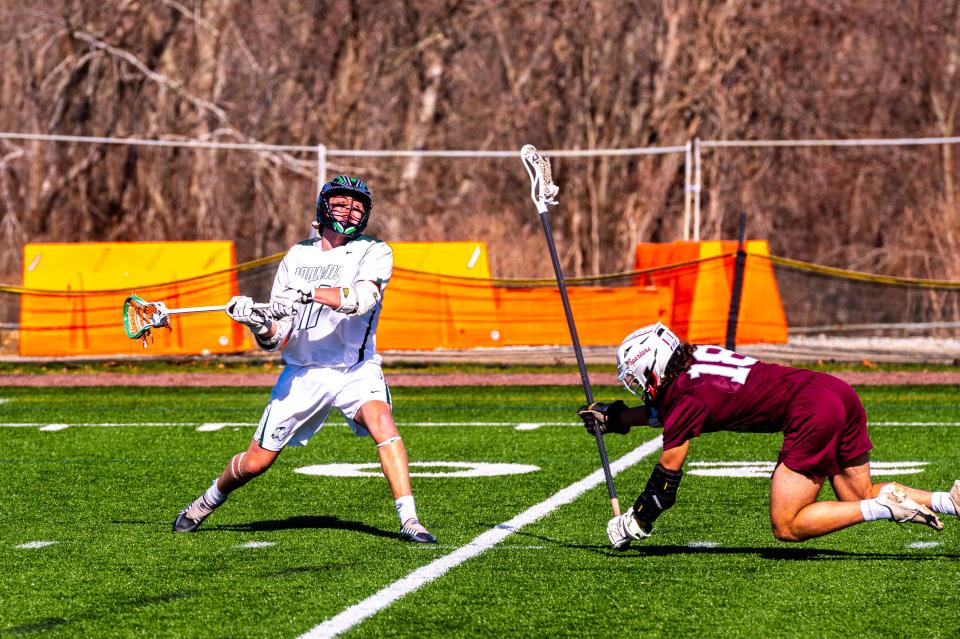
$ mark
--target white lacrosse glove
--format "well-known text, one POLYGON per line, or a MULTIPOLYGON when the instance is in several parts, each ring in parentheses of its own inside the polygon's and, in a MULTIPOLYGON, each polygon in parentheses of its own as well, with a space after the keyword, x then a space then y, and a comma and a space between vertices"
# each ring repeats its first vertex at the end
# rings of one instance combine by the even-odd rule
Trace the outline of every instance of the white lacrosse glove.
POLYGON ((634 511, 632 506, 621 516, 610 519, 607 526, 607 534, 613 548, 617 550, 623 550, 627 548, 631 541, 639 540, 649 537, 652 532, 652 526, 649 531, 641 528, 634 517, 634 511))
POLYGON ((252 298, 245 296, 235 296, 230 299, 226 306, 225 311, 228 316, 235 321, 248 327, 257 334, 261 334, 265 333, 269 330, 271 323, 264 310, 254 308, 254 302, 252 298))
POLYGON ((293 315, 297 305, 303 305, 313 302, 313 295, 314 289, 313 285, 301 278, 295 278, 289 282, 285 288, 271 298, 271 314, 274 319, 281 319, 293 315))

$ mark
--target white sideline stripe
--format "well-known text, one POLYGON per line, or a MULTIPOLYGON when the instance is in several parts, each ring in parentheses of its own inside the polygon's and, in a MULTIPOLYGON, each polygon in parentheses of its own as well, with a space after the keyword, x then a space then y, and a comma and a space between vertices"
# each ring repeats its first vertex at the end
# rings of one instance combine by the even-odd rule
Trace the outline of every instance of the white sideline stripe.
MULTIPOLYGON (((105 422, 101 423, 87 422, 64 424, 70 427, 192 427, 201 432, 218 430, 225 427, 253 427, 258 426, 259 422, 203 423, 195 421, 191 422, 105 422)), ((397 422, 398 427, 460 427, 467 426, 490 427, 503 427, 534 426, 538 428, 544 426, 567 427, 583 427, 581 422, 553 422, 519 423, 511 420, 510 422, 397 422)), ((41 428, 51 424, 47 422, 11 422, 0 423, 0 427, 15 428, 41 428)))
POLYGON ((229 425, 225 423, 204 423, 199 426, 195 429, 199 432, 209 432, 219 430, 229 425))
POLYGON ((522 431, 535 430, 541 427, 544 424, 538 423, 519 423, 513 428, 518 431, 522 431))
MULTIPOLYGON (((545 550, 546 546, 528 545, 498 545, 490 550, 500 551, 505 550, 545 550)), ((460 547, 454 545, 418 544, 415 549, 420 550, 429 551, 448 550, 455 549, 460 547)))
POLYGON ((5 398, 0 398, 0 404, 4 404, 9 402, 12 400, 5 398))
MULTIPOLYGON (((572 502, 589 490, 605 482, 602 469, 598 469, 584 478, 562 489, 546 500, 530 508, 511 519, 483 533, 464 546, 420 568, 322 623, 302 635, 297 639, 316 639, 333 637, 346 631, 427 583, 436 579, 460 564, 492 548, 501 541, 525 526, 535 522, 562 506, 572 502)), ((611 473, 615 474, 637 463, 662 446, 662 437, 659 436, 642 444, 610 465, 611 473)))
POLYGON ((867 426, 878 426, 882 427, 895 426, 923 427, 932 426, 948 426, 953 427, 960 426, 960 422, 870 422, 867 426))
MULTIPOLYGON (((172 427, 183 427, 185 426, 196 427, 199 422, 142 422, 134 423, 128 422, 124 423, 116 422, 99 423, 85 422, 79 423, 59 424, 66 427, 172 427)), ((18 422, 14 423, 0 423, 0 427, 15 428, 42 428, 52 425, 57 425, 47 422, 18 422)), ((246 426, 246 425, 255 426, 254 422, 249 424, 236 424, 246 426)))
MULTIPOLYGON (((102 423, 86 422, 66 424, 59 424, 65 427, 192 427, 201 432, 220 430, 225 427, 256 427, 258 422, 203 423, 194 421, 192 422, 106 422, 102 423)), ((400 421, 396 424, 401 427, 510 427, 519 430, 532 430, 543 426, 558 427, 582 427, 582 422, 550 422, 520 423, 512 421, 484 422, 475 421, 467 422, 406 422, 400 421)), ((930 427, 934 426, 953 427, 960 427, 960 422, 869 422, 868 427, 930 427)), ((41 428, 52 424, 46 422, 12 422, 8 423, 0 423, 0 428, 41 428)))
POLYGON ((241 544, 237 545, 237 548, 251 549, 255 549, 269 547, 275 545, 276 542, 264 541, 251 541, 241 544))
POLYGON ((715 548, 721 545, 717 542, 703 540, 705 541, 691 541, 686 544, 687 547, 692 548, 715 548))
POLYGON ((61 423, 54 424, 48 424, 39 428, 39 430, 44 431, 55 431, 64 430, 70 427, 70 425, 61 423))
POLYGON ((55 541, 31 541, 15 546, 15 548, 22 549, 35 549, 53 545, 59 542, 55 541))
POLYGON ((919 541, 917 542, 912 542, 906 545, 906 548, 914 549, 929 548, 940 546, 940 542, 930 541, 919 541))

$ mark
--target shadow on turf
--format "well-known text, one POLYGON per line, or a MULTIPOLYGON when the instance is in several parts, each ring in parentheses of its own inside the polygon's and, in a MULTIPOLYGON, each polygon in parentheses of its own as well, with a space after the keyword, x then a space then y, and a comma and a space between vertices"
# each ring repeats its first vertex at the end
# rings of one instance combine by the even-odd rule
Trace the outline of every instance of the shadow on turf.
POLYGON ((251 522, 243 524, 227 524, 213 525, 199 529, 210 531, 267 532, 294 529, 328 529, 347 530, 385 538, 400 539, 400 534, 387 531, 354 521, 342 520, 334 516, 325 516, 308 515, 304 516, 295 516, 282 520, 268 520, 251 522))
POLYGON ((763 559, 793 561, 856 560, 856 561, 871 560, 924 561, 939 559, 960 559, 960 555, 953 553, 910 554, 901 552, 887 553, 875 553, 853 552, 831 549, 816 548, 736 547, 694 547, 670 545, 654 546, 633 546, 623 551, 617 551, 604 547, 605 553, 613 556, 640 557, 666 556, 680 554, 704 554, 727 555, 732 554, 755 555, 763 559))
POLYGON ((514 534, 535 539, 560 547, 585 550, 603 555, 624 558, 669 556, 686 554, 707 555, 755 555, 763 559, 788 561, 869 560, 924 561, 942 559, 960 560, 960 554, 952 553, 932 553, 916 554, 899 552, 895 553, 874 553, 852 552, 832 549, 801 547, 701 547, 670 545, 647 545, 635 544, 622 551, 614 550, 607 544, 578 544, 562 543, 550 538, 526 532, 520 531, 514 534))

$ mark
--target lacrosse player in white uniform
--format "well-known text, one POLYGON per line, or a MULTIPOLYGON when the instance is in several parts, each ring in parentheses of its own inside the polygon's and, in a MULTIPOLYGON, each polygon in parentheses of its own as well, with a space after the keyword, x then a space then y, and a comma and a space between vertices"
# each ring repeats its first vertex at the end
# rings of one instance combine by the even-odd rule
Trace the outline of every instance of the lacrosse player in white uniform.
POLYGON ((292 247, 281 262, 274 280, 269 310, 255 309, 251 297, 232 297, 225 310, 232 319, 249 327, 261 347, 274 351, 281 350, 285 365, 247 451, 234 455, 222 473, 204 493, 178 514, 173 527, 175 532, 193 532, 233 491, 268 470, 286 445, 304 445, 325 422, 332 408, 340 410, 356 434, 373 436, 381 466, 393 494, 400 523, 402 539, 418 543, 436 543, 436 538, 419 522, 411 490, 406 450, 392 416, 389 390, 382 375, 381 358, 376 352, 376 332, 384 288, 392 275, 392 249, 385 243, 363 234, 372 206, 372 194, 361 179, 340 175, 322 187, 317 204, 316 223, 317 237, 292 247))

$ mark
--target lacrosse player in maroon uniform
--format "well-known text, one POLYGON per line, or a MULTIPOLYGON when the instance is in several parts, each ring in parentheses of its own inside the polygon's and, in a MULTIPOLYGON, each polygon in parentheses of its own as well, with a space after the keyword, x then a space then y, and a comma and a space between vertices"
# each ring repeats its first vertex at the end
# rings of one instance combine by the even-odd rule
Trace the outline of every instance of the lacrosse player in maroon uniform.
POLYGON ((646 404, 631 408, 621 401, 589 404, 578 411, 589 432, 626 434, 633 425, 663 425, 663 452, 644 489, 630 510, 608 522, 607 534, 614 548, 620 549, 651 534, 655 519, 674 504, 691 440, 703 433, 722 431, 761 433, 783 432, 784 440, 771 481, 770 518, 774 536, 779 540, 797 542, 824 535, 858 523, 880 519, 924 524, 940 531, 942 524, 934 512, 957 515, 960 510, 960 479, 954 483, 951 492, 927 492, 894 483, 874 483, 870 477, 869 455, 872 445, 867 433, 865 410, 856 392, 843 381, 828 374, 765 363, 720 347, 684 344, 662 323, 639 328, 623 341, 617 352, 618 378, 630 392, 643 398, 646 404), (816 501, 824 482, 828 478, 840 501, 816 501))

